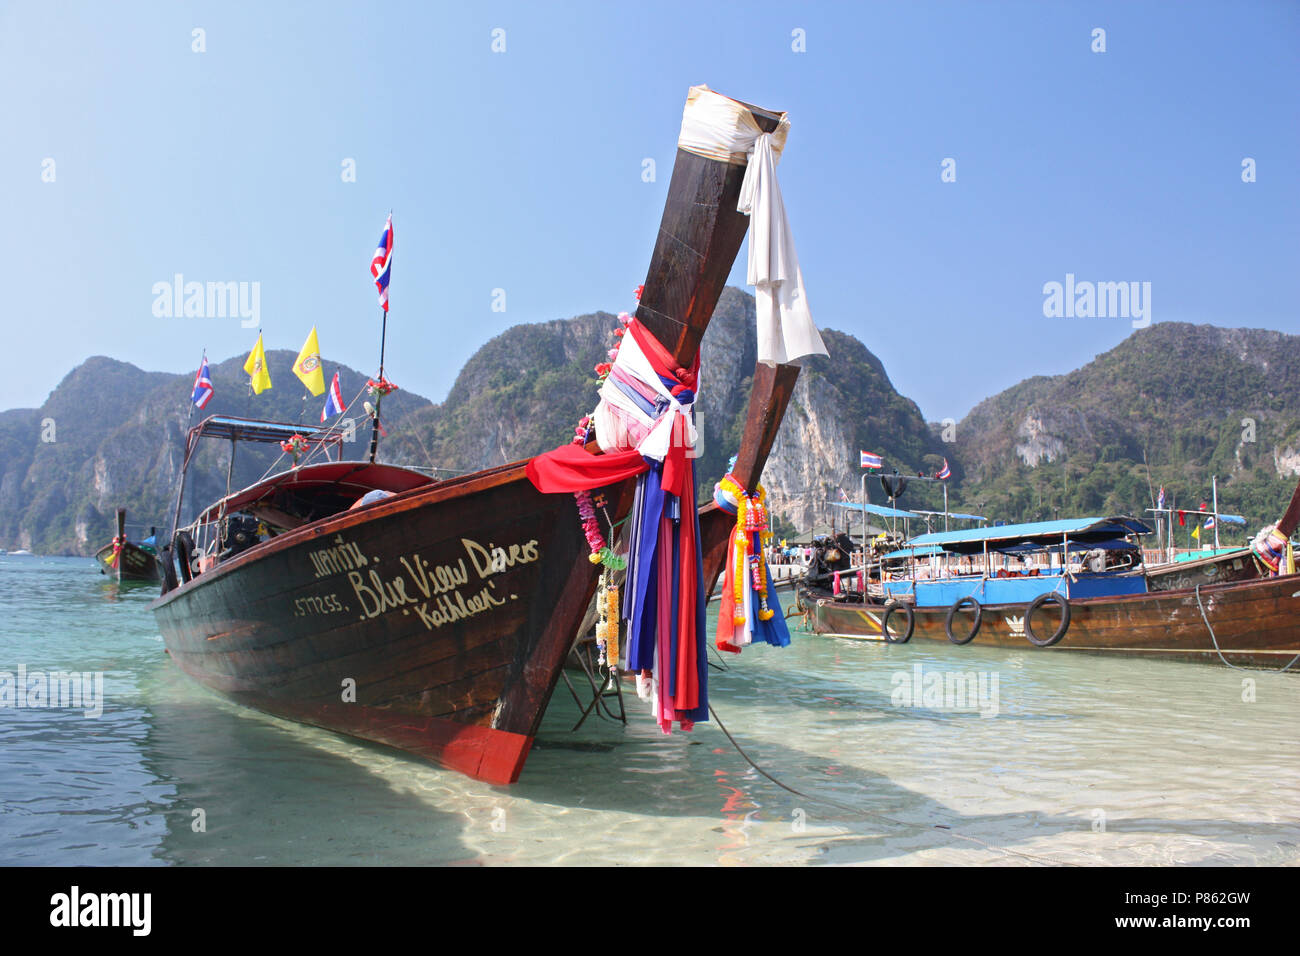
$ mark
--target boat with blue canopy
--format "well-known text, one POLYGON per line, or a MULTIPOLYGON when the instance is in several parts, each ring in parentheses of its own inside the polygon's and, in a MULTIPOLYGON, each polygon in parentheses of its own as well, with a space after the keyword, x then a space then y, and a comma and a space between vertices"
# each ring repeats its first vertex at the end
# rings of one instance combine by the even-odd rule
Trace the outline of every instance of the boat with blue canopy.
POLYGON ((1122 517, 1091 517, 976 528, 920 535, 910 540, 905 551, 910 551, 908 571, 902 576, 883 575, 882 590, 886 601, 905 600, 917 607, 948 607, 962 598, 973 598, 983 604, 1028 603, 1043 594, 1056 593, 1068 598, 1143 593, 1148 589, 1141 568, 1141 550, 1133 538, 1153 531, 1138 519, 1122 517))
POLYGON ((1300 592, 1289 535, 1300 525, 1300 485, 1280 522, 1263 530, 1242 559, 1258 565, 1251 579, 1192 583, 1184 587, 1153 586, 1138 541, 1153 528, 1130 516, 1090 517, 990 526, 917 535, 902 546, 872 557, 882 578, 864 602, 845 595, 828 599, 804 590, 800 598, 815 633, 905 644, 914 636, 961 645, 1061 647, 1080 651, 1292 669, 1300 660, 1300 592))

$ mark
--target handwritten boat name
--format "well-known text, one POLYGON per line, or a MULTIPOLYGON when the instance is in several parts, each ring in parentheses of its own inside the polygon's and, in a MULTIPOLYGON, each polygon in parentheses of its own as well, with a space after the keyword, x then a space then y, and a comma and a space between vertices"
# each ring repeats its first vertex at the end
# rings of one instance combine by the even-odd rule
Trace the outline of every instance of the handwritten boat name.
POLYGON ((315 570, 315 577, 319 578, 365 567, 369 562, 358 546, 353 542, 346 542, 341 535, 336 535, 333 546, 317 549, 308 553, 315 570))
POLYGON ((417 553, 399 556, 401 571, 384 575, 350 543, 323 550, 336 554, 340 560, 352 562, 352 567, 343 568, 357 600, 362 621, 400 609, 405 614, 414 613, 428 630, 478 615, 518 597, 515 593, 506 596, 496 593, 496 580, 489 580, 513 567, 536 562, 540 557, 536 540, 500 547, 461 538, 465 556, 448 563, 432 564, 417 553))

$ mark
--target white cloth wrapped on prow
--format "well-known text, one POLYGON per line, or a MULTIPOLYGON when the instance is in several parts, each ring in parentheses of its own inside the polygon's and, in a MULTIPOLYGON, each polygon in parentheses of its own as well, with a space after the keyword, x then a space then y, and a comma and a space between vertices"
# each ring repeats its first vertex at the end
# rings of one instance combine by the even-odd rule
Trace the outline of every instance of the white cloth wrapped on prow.
POLYGON ((599 390, 600 400, 594 414, 597 440, 602 450, 609 452, 635 448, 644 456, 663 462, 673 441, 682 443, 689 453, 696 447, 698 436, 692 413, 694 401, 681 404, 665 386, 632 334, 623 337, 611 374, 599 390), (640 384, 643 400, 649 400, 648 389, 657 399, 657 405, 662 408, 657 417, 645 411, 619 387, 618 381, 624 374, 640 384))
POLYGON ((751 218, 747 281, 755 287, 758 360, 770 365, 785 364, 807 355, 828 355, 810 312, 797 256, 775 169, 788 134, 789 120, 783 112, 774 132, 762 133, 747 106, 700 85, 690 90, 679 137, 679 149, 746 167, 737 209, 751 218))

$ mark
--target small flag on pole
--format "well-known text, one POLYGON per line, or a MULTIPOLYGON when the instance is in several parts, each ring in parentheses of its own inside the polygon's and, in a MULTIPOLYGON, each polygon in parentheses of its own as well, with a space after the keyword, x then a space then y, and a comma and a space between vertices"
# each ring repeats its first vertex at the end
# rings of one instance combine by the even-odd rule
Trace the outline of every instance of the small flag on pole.
POLYGON ((1212 515, 1206 519, 1204 526, 1208 530, 1215 528, 1215 519, 1212 515))
POLYGON ((388 312, 388 289, 391 272, 391 263, 393 248, 393 228, 390 214, 380 238, 377 249, 370 264, 370 271, 379 294, 379 302, 384 312, 388 312))
POLYGON ((258 338, 243 367, 245 371, 250 377, 250 384, 255 394, 258 394, 273 387, 267 366, 262 337, 260 333, 258 338))
POLYGON ((945 480, 951 477, 951 471, 948 463, 945 457, 942 469, 934 476, 940 480, 945 480))
POLYGON ((864 451, 860 451, 860 464, 862 468, 881 469, 883 465, 881 457, 878 455, 864 451))
POLYGON ((313 396, 321 396, 325 389, 316 329, 314 325, 309 335, 295 361, 293 368, 294 373, 303 383, 313 396))
POLYGON ((342 413, 345 409, 339 382, 339 375, 336 371, 329 389, 326 402, 321 415, 321 422, 324 423, 328 418, 342 413))
POLYGON ((214 393, 214 389, 210 381, 208 363, 205 355, 197 374, 192 395, 192 400, 195 406, 202 410, 210 400, 214 393))

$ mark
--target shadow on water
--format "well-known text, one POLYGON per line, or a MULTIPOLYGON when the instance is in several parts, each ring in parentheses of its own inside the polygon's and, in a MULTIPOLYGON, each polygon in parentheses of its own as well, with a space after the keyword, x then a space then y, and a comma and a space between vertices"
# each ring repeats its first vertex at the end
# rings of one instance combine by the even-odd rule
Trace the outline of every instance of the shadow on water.
MULTIPOLYGON (((1048 789, 1061 800, 1061 811, 963 812, 952 804, 972 803, 972 788, 958 781, 941 789, 953 793, 952 801, 912 789, 869 767, 871 750, 860 738, 878 736, 881 756, 900 728, 932 738, 983 718, 978 714, 893 706, 887 672, 877 681, 884 689, 801 670, 798 662, 781 660, 759 669, 734 666, 711 676, 711 699, 731 734, 761 768, 800 793, 790 793, 754 770, 711 718, 689 734, 662 735, 630 687, 624 691, 629 726, 591 718, 576 734, 571 729, 583 711, 561 683, 551 702, 532 758, 514 792, 533 801, 663 818, 710 815, 722 823, 714 831, 731 833, 754 824, 783 826, 811 857, 803 862, 875 863, 935 850, 964 850, 974 862, 1105 864, 1117 841, 1135 838, 1148 845, 1179 837, 1185 859, 1157 858, 1146 862, 1232 864, 1257 853, 1294 860, 1300 821, 1219 819, 1195 813, 1183 818, 1125 814, 1125 807, 1112 808, 1112 818, 1098 834, 1086 783, 1058 767, 1034 768, 1041 777, 1057 777, 1048 789), (800 748, 797 736, 766 717, 748 728, 743 715, 754 714, 756 705, 788 713, 790 726, 821 724, 816 751, 800 748), (834 756, 835 733, 854 735, 857 745, 843 761, 834 756)), ((1034 722, 1079 722, 1078 735, 1092 732, 1083 725, 1102 704, 1087 695, 1068 708, 1048 694, 1049 712, 1043 713, 1036 698, 1020 713, 1000 714, 997 723, 1012 735, 1034 722)), ((979 660, 941 661, 921 653, 895 657, 889 668, 910 667, 916 657, 945 670, 984 666, 979 660)), ((1007 754, 991 747, 981 775, 1005 775, 1007 754)), ((1051 686, 1063 676, 1033 665, 1021 683, 1051 686)), ((991 660, 1006 670, 1012 666, 1005 656, 991 660)))
POLYGON ((160 810, 168 825, 155 853, 161 861, 176 864, 229 865, 416 865, 474 862, 479 853, 461 840, 469 822, 459 779, 400 753, 313 728, 304 727, 235 705, 200 687, 167 663, 160 665, 143 753, 145 766, 176 789, 173 799, 160 810))

